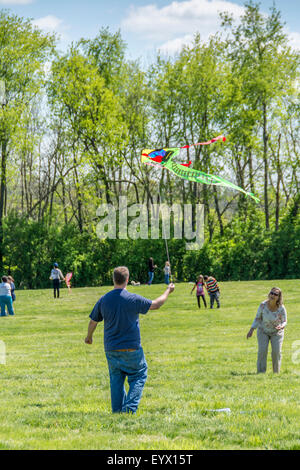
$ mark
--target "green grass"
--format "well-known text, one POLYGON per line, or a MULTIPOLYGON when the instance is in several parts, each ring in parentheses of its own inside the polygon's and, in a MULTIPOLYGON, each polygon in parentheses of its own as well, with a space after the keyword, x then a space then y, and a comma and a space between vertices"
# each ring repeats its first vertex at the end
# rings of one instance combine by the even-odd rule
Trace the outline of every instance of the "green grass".
MULTIPOLYGON (((221 284, 221 309, 198 310, 195 294, 190 295, 191 284, 178 284, 175 291, 161 309, 140 317, 142 341, 149 368, 147 382, 137 415, 112 415, 111 410, 107 366, 103 348, 103 326, 99 323, 92 346, 84 344, 90 311, 101 294, 107 292, 110 288, 87 288, 73 289, 71 295, 63 288, 60 300, 53 300, 51 290, 17 291, 16 317, 0 318, 0 339, 6 344, 6 364, 0 364, 1 383, 0 434, 0 449, 154 449, 158 450, 175 449, 187 450, 202 449, 300 449, 300 414, 299 401, 300 365, 295 342, 300 340, 300 319, 299 280, 280 281, 230 282, 221 284), (256 375, 256 361, 257 347, 256 336, 246 341, 246 335, 260 303, 273 285, 282 287, 288 320, 283 347, 282 371, 279 375, 273 375, 270 354, 267 374, 256 375), (231 408, 230 414, 209 411, 219 408, 231 408)), ((128 289, 154 299, 164 290, 163 284, 128 289)))

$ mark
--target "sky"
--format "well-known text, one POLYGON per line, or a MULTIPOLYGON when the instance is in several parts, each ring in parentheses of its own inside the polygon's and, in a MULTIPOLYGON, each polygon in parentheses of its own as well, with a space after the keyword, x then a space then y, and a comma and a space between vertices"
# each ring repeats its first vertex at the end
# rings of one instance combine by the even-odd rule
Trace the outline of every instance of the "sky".
MULTIPOLYGON (((74 0, 0 0, 0 9, 7 9, 11 12, 23 17, 32 19, 33 23, 45 31, 58 33, 60 39, 58 45, 61 50, 66 50, 69 44, 82 38, 94 38, 102 27, 108 27, 112 34, 120 30, 122 38, 127 45, 127 59, 133 59, 141 58, 150 60, 156 55, 158 49, 164 53, 172 54, 179 50, 182 45, 191 43, 196 32, 200 33, 201 38, 205 40, 220 29, 219 11, 229 11, 235 18, 239 18, 243 12, 244 0, 74 0)), ((259 0, 261 11, 267 14, 274 1, 276 6, 281 12, 283 21, 292 46, 300 49, 300 0, 259 0)))

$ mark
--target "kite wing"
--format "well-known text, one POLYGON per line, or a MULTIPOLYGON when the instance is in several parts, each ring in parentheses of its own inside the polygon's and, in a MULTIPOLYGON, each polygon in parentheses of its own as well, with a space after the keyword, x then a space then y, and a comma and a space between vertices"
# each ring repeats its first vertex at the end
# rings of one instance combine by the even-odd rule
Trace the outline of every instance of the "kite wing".
POLYGON ((146 164, 156 167, 165 168, 180 177, 187 180, 199 183, 217 185, 230 188, 239 191, 252 198, 257 202, 259 202, 259 200, 253 193, 245 191, 244 189, 228 181, 221 177, 214 175, 210 175, 201 171, 190 168, 189 167, 192 162, 179 164, 173 161, 173 158, 179 154, 181 148, 183 149, 198 145, 208 145, 219 140, 225 141, 227 139, 223 136, 219 136, 208 141, 182 147, 174 148, 150 149, 144 149, 142 152, 141 161, 146 164))

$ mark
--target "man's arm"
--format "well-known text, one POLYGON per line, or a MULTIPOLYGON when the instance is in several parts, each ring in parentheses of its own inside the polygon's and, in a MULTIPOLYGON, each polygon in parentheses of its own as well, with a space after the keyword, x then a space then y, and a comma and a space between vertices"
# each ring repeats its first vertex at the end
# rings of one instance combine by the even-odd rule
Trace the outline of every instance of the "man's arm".
POLYGON ((169 284, 168 288, 166 290, 161 296, 154 300, 153 300, 149 310, 156 310, 160 308, 165 302, 167 299, 169 294, 173 292, 175 288, 174 284, 169 284))
POLYGON ((98 323, 91 319, 88 326, 88 330, 87 337, 85 339, 85 343, 90 344, 92 344, 93 340, 93 334, 95 330, 97 327, 98 323))

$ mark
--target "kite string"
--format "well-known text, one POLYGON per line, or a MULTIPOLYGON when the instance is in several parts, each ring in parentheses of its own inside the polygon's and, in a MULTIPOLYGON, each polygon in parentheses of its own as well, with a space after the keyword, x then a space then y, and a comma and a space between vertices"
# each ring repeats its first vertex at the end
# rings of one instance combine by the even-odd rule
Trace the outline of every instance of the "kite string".
MULTIPOLYGON (((170 268, 170 280, 172 284, 172 275, 170 259, 169 254, 168 245, 165 231, 165 227, 163 221, 163 216, 162 218, 162 225, 163 235, 164 237, 166 250, 167 258, 170 268)), ((159 198, 161 204, 162 202, 162 196, 161 198, 160 187, 159 190, 159 198)))

